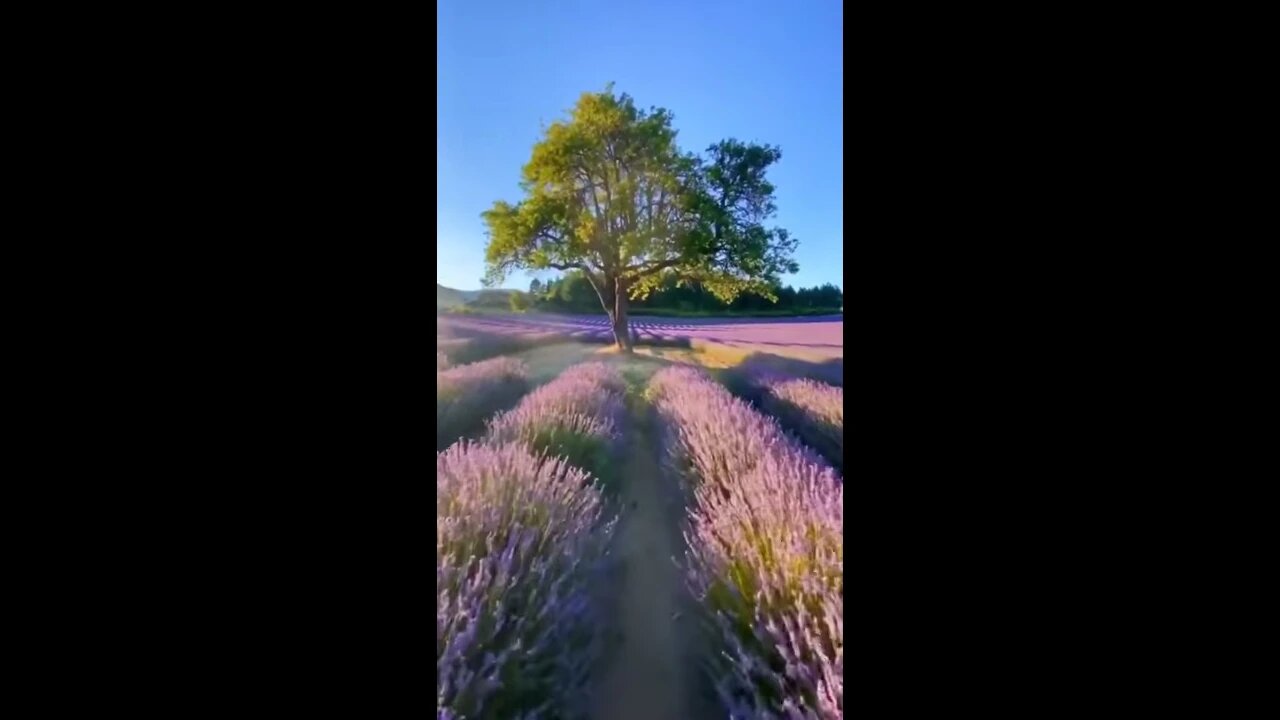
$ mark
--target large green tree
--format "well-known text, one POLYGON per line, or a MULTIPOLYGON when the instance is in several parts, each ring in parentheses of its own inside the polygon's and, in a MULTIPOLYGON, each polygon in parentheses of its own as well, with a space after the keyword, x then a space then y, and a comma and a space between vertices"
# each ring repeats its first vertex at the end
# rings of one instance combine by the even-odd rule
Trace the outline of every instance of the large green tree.
POLYGON ((711 146, 704 157, 679 151, 671 113, 661 108, 639 109, 628 95, 614 95, 611 84, 603 93, 583 93, 568 119, 551 124, 544 132, 522 174, 523 199, 514 204, 499 200, 482 215, 488 231, 486 286, 500 283, 511 269, 581 270, 610 318, 616 342, 626 352, 633 348, 627 317, 628 299, 644 297, 672 274, 682 283, 697 282, 727 303, 743 292, 754 292, 772 300, 777 274, 798 270, 791 256, 797 243, 784 230, 763 225, 776 211, 766 169, 781 158, 779 148, 727 140, 711 146))

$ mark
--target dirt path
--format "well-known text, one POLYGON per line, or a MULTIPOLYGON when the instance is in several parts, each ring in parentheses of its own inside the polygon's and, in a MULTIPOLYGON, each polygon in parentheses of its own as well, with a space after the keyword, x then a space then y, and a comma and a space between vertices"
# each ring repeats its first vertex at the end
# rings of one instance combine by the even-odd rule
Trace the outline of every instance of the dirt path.
POLYGON ((678 526, 683 513, 659 469, 652 429, 640 410, 632 413, 629 441, 620 470, 619 487, 622 513, 616 538, 620 568, 613 591, 616 623, 622 637, 607 660, 592 716, 600 720, 685 720, 691 717, 687 699, 687 679, 694 671, 681 635, 687 630, 675 619, 682 608, 683 579, 672 558, 682 555, 678 526))

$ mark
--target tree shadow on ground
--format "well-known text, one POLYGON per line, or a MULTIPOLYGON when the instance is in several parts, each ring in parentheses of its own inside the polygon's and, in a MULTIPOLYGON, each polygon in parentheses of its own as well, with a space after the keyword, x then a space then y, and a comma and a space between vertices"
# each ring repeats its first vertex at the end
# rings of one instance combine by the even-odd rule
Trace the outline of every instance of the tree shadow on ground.
POLYGON ((637 352, 632 355, 619 353, 607 344, 571 341, 545 345, 524 350, 513 355, 526 363, 532 384, 540 385, 553 379, 570 366, 585 362, 597 361, 616 366, 632 386, 645 382, 658 370, 677 361, 673 359, 651 354, 647 346, 637 348, 637 352))
POLYGON ((450 329, 447 336, 437 336, 436 349, 445 353, 451 366, 467 364, 503 355, 515 354, 542 347, 572 343, 592 346, 597 349, 612 342, 603 338, 573 336, 567 333, 550 331, 524 334, 505 334, 467 328, 462 330, 450 329))
POLYGON ((801 351, 796 353, 768 352, 749 346, 694 342, 694 350, 702 357, 713 360, 715 364, 726 369, 727 374, 739 376, 784 376, 788 378, 807 378, 833 385, 843 387, 843 354, 835 357, 825 357, 801 351))
POLYGON ((823 360, 809 360, 766 353, 752 353, 733 369, 740 373, 775 373, 792 377, 813 379, 843 388, 843 370, 844 358, 840 357, 823 360))
POLYGON ((719 371, 718 378, 731 392, 758 407, 761 403, 764 387, 760 380, 770 378, 805 378, 843 388, 843 357, 820 360, 812 360, 757 352, 746 355, 741 361, 726 369, 719 371))
POLYGON ((762 375, 808 378, 843 387, 843 358, 809 359, 719 345, 692 343, 686 337, 657 342, 647 338, 635 346, 636 353, 630 355, 618 353, 607 344, 576 341, 551 343, 513 353, 528 364, 532 382, 536 385, 550 380, 571 365, 589 361, 601 361, 617 365, 632 383, 646 381, 657 370, 674 363, 689 364, 701 367, 736 392, 744 380, 762 375))
POLYGON ((660 336, 649 334, 641 335, 632 330, 633 342, 636 347, 674 348, 681 349, 692 349, 693 345, 689 337, 678 337, 660 336))

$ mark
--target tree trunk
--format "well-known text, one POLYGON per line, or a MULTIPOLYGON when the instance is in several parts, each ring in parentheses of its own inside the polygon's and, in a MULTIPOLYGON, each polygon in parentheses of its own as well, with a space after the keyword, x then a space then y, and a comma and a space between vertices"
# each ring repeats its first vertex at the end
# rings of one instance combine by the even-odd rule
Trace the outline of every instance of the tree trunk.
POLYGON ((602 272, 599 284, 590 272, 585 273, 588 281, 595 290, 610 321, 616 344, 620 351, 627 353, 633 353, 633 346, 627 317, 628 301, 628 287, 625 281, 620 278, 612 277, 606 272, 602 272))
POLYGON ((616 284, 616 290, 614 294, 615 307, 611 317, 615 341, 620 351, 627 353, 633 353, 633 344, 630 332, 627 313, 628 305, 628 289, 623 280, 619 279, 616 284))

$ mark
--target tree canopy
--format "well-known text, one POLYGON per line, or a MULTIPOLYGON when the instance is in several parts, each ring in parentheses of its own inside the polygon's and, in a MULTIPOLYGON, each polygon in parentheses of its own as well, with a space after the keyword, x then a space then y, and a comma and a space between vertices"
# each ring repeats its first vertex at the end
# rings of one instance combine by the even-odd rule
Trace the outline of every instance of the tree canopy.
MULTIPOLYGON (((812 287, 777 286, 772 289, 776 299, 771 301, 753 293, 743 293, 730 303, 725 303, 695 282, 679 285, 673 276, 664 276, 661 286, 654 289, 645 297, 631 301, 631 311, 635 314, 685 315, 822 314, 838 313, 843 305, 843 294, 839 287, 829 284, 812 287)), ((553 313, 598 314, 603 311, 589 283, 581 271, 569 270, 560 277, 539 282, 538 289, 531 292, 529 309, 553 313)))
POLYGON ((485 284, 499 284, 513 268, 579 270, 588 281, 613 322, 619 343, 629 348, 626 320, 627 299, 642 298, 672 276, 680 282, 695 281, 726 303, 746 291, 776 300, 777 275, 798 270, 791 256, 797 242, 782 229, 763 225, 775 213, 774 188, 765 177, 768 167, 781 158, 780 148, 726 139, 709 147, 704 157, 678 149, 672 113, 662 108, 639 109, 627 94, 614 95, 611 84, 603 93, 584 93, 567 119, 547 126, 522 174, 523 199, 514 204, 499 200, 482 215, 488 231, 485 284))

